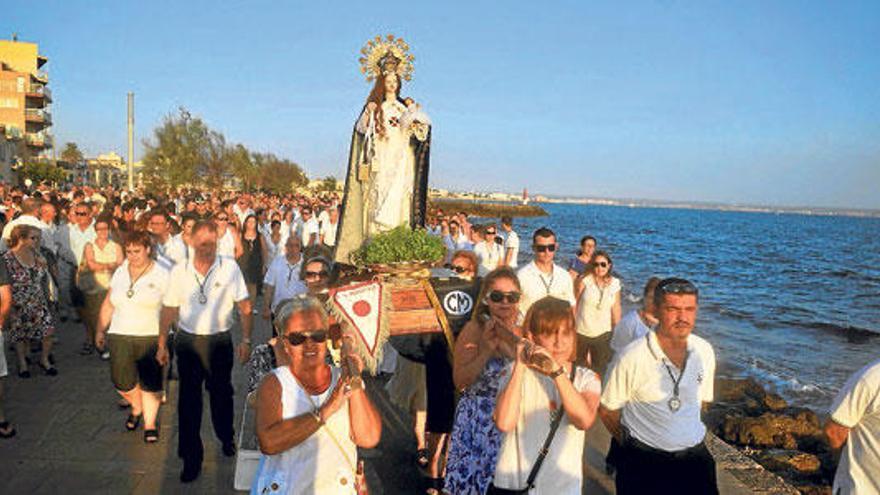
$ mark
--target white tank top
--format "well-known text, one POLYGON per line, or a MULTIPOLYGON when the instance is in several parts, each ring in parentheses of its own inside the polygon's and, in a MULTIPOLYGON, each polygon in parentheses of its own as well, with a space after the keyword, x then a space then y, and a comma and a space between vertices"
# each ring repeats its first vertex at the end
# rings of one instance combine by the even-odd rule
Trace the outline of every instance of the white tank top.
POLYGON ((579 298, 576 319, 576 325, 577 333, 589 337, 597 337, 612 331, 611 311, 618 293, 621 289, 621 284, 618 278, 612 277, 611 281, 605 288, 599 288, 591 275, 581 279, 584 288, 579 298))
POLYGON ((217 246, 217 254, 220 255, 235 259, 235 243, 231 229, 227 228, 224 234, 218 239, 217 246))
MULTIPOLYGON (((335 494, 354 495, 355 465, 357 458, 356 446, 350 437, 348 405, 344 404, 320 429, 300 444, 276 455, 262 455, 251 491, 251 495, 276 494, 335 494)), ((341 369, 332 366, 332 382, 324 393, 314 396, 308 394, 297 381, 287 365, 272 370, 281 385, 282 419, 289 419, 313 411, 327 400, 341 375, 341 369)))

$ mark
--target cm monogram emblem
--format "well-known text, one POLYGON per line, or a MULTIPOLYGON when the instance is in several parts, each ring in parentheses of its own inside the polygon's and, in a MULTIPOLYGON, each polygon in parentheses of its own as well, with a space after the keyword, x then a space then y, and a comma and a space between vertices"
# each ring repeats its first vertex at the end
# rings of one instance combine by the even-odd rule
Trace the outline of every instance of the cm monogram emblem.
POLYGON ((473 309, 473 299, 470 295, 462 291, 456 290, 448 293, 443 300, 443 306, 445 311, 449 314, 455 316, 462 316, 467 314, 473 309))

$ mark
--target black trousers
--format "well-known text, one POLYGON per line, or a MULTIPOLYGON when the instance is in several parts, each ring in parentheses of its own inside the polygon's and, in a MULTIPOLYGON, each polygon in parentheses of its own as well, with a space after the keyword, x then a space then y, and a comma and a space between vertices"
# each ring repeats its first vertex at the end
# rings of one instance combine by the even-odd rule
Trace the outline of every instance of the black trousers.
POLYGON ((577 335, 577 363, 586 366, 586 357, 589 352, 591 359, 591 363, 590 368, 601 376, 604 380, 608 364, 610 363, 612 356, 612 351, 610 345, 612 332, 607 332, 599 336, 591 338, 580 334, 577 335))
POLYGON ((233 422, 233 389, 231 381, 231 374, 233 363, 233 348, 230 332, 207 336, 198 336, 179 330, 176 339, 176 347, 179 382, 178 413, 179 431, 178 456, 188 462, 202 463, 204 449, 200 435, 203 405, 202 400, 203 386, 208 390, 210 397, 210 406, 213 428, 218 439, 224 443, 231 443, 234 437, 233 422))
POLYGON ((617 495, 641 494, 718 495, 715 461, 703 442, 684 451, 668 452, 652 448, 629 436, 624 442, 617 454, 616 464, 617 470, 615 481, 617 495))

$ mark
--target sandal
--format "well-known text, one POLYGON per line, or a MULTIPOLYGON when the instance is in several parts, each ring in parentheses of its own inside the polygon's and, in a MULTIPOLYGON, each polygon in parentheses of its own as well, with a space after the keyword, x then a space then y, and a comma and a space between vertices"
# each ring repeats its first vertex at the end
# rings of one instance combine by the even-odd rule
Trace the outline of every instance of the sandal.
POLYGON ((144 443, 154 443, 158 442, 159 438, 159 433, 157 428, 152 429, 144 429, 144 443))
POLYGON ((129 414, 127 419, 125 423, 125 426, 128 431, 132 431, 136 430, 140 423, 142 418, 142 414, 137 415, 129 414))
POLYGON ((430 461, 429 457, 429 453, 427 449, 418 449, 416 453, 416 462, 419 467, 423 469, 428 467, 430 461))
POLYGON ((15 428, 11 426, 8 421, 0 422, 0 438, 11 438, 15 436, 17 432, 15 428))
POLYGON ((44 364, 40 363, 39 364, 40 367, 46 375, 51 376, 56 376, 58 375, 58 371, 55 367, 50 364, 49 366, 45 366, 44 364))
POLYGON ((445 479, 443 476, 438 478, 426 478, 426 495, 441 495, 443 492, 443 490, 445 479))

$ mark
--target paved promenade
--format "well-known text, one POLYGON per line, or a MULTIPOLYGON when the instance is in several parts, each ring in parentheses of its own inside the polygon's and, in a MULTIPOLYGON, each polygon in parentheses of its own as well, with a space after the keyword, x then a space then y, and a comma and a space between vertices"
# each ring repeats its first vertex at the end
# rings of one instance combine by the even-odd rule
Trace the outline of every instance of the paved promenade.
MULTIPOLYGON (((32 379, 19 379, 11 351, 6 350, 10 365, 10 376, 6 378, 7 415, 19 431, 14 439, 0 440, 0 474, 4 493, 44 493, 48 494, 111 493, 173 494, 178 493, 233 493, 235 458, 224 457, 211 429, 208 408, 204 410, 202 437, 205 444, 205 460, 200 478, 191 485, 181 485, 177 479, 182 465, 176 455, 176 404, 177 382, 171 381, 167 403, 160 410, 160 442, 152 445, 143 444, 142 428, 130 433, 123 426, 128 411, 120 411, 116 405, 118 398, 110 382, 108 364, 95 356, 79 356, 82 327, 69 323, 62 325, 55 354, 59 377, 47 377, 35 366, 31 367, 32 379)), ((390 405, 377 380, 368 380, 368 387, 383 415, 383 438, 378 448, 363 453, 372 494, 424 493, 411 456, 415 448, 408 415, 390 405)), ((613 481, 605 476, 601 468, 608 437, 603 427, 597 424, 589 433, 589 447, 585 456, 585 471, 589 479, 585 493, 596 494, 613 493, 613 481)), ((239 428, 243 401, 244 368, 236 363, 233 376, 236 387, 236 432, 239 428)), ((724 470, 719 473, 722 491, 726 494, 751 493, 737 480, 724 470)), ((255 341, 263 341, 269 333, 268 324, 256 318, 255 341)))

